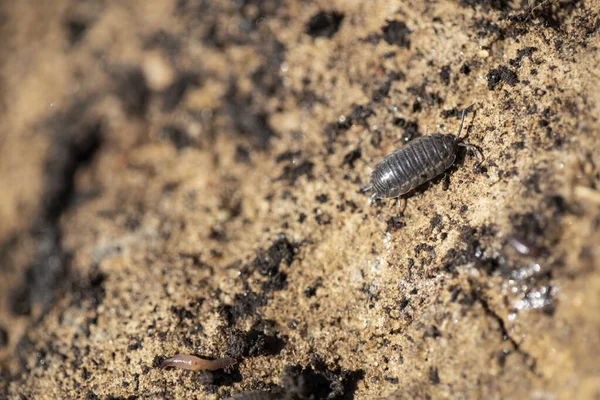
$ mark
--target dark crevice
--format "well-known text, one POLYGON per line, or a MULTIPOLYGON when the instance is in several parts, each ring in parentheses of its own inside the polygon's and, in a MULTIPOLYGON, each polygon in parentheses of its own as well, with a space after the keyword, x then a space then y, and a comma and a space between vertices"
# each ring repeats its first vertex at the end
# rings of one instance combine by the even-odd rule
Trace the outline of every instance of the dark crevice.
POLYGON ((305 32, 312 37, 322 37, 331 38, 338 30, 344 18, 344 14, 336 12, 337 11, 327 12, 321 11, 311 17, 306 26, 305 32))
POLYGON ((233 126, 233 130, 242 137, 248 138, 257 150, 265 150, 268 146, 271 138, 278 136, 269 123, 268 112, 259 105, 252 96, 243 95, 238 92, 236 80, 232 80, 228 90, 223 99, 225 104, 224 111, 229 116, 233 126))
POLYGON ((56 115, 49 124, 54 133, 53 142, 50 146, 45 167, 45 187, 42 193, 39 214, 28 233, 36 242, 36 252, 25 271, 24 278, 20 285, 11 291, 9 299, 10 310, 16 315, 27 315, 31 313, 33 304, 42 304, 42 316, 55 302, 58 290, 68 282, 68 269, 71 257, 62 247, 62 234, 59 222, 61 217, 68 208, 74 204, 75 194, 75 178, 78 171, 89 163, 100 148, 102 141, 102 123, 96 118, 88 118, 88 112, 91 102, 76 102, 71 108, 64 113, 56 115))
POLYGON ((504 321, 490 306, 488 302, 477 289, 471 289, 471 295, 473 299, 480 303, 486 315, 490 317, 496 321, 500 330, 503 340, 508 340, 515 352, 522 356, 526 365, 532 373, 537 374, 536 369, 537 360, 520 347, 519 343, 509 334, 504 321))

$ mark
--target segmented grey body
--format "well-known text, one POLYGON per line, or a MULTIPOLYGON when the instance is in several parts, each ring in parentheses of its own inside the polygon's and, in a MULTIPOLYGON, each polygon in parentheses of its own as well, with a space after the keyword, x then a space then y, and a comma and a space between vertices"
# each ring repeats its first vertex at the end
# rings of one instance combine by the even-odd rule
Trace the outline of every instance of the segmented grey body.
POLYGON ((409 192, 418 186, 440 174, 451 166, 455 161, 458 148, 454 135, 431 134, 414 140, 389 154, 380 162, 376 166, 371 176, 371 183, 375 198, 394 198, 409 192))
POLYGON ((478 150, 475 146, 463 143, 460 137, 466 112, 470 107, 462 111, 460 126, 456 135, 432 134, 418 138, 395 150, 378 163, 371 175, 371 185, 364 189, 373 191, 372 199, 379 198, 395 198, 409 192, 420 185, 442 173, 454 163, 459 147, 465 147, 469 150, 473 151, 479 162, 478 150))

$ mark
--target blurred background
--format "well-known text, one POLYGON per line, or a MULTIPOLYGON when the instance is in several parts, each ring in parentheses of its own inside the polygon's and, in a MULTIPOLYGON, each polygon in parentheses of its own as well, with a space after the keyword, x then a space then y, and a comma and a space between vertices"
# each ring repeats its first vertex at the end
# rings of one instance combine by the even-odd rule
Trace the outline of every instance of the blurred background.
POLYGON ((51 2, 5 0, 0 5, 0 398, 196 398, 219 399, 254 390, 266 398, 310 399, 443 398, 488 398, 591 399, 600 397, 600 269, 599 2, 583 0, 508 1, 504 0, 353 1, 231 0, 58 0, 51 2), (486 161, 476 170, 472 156, 461 153, 450 171, 408 195, 404 212, 379 201, 370 206, 362 191, 375 164, 391 150, 427 133, 456 133, 461 109, 475 103, 466 120, 467 141, 481 148, 486 161), (207 358, 234 357, 238 364, 220 372, 159 370, 160 361, 179 352, 207 358))

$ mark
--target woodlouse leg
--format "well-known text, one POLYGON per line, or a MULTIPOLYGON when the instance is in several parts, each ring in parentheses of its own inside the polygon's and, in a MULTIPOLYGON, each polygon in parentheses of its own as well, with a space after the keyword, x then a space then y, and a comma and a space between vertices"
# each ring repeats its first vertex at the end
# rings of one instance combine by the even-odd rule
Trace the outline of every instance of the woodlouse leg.
POLYGON ((443 191, 447 191, 449 189, 450 185, 450 175, 447 173, 444 174, 444 179, 442 189, 443 191))
POLYGON ((406 198, 402 197, 400 197, 396 199, 396 205, 398 209, 399 207, 400 213, 400 214, 404 214, 404 212, 407 206, 407 202, 406 198))
POLYGON ((370 205, 371 207, 376 199, 376 193, 374 193, 374 194, 370 196, 368 201, 369 207, 370 205))
POLYGON ((459 143, 458 145, 462 147, 464 147, 473 154, 476 159, 477 163, 474 167, 476 169, 483 163, 484 159, 483 152, 477 147, 473 145, 465 143, 459 143))

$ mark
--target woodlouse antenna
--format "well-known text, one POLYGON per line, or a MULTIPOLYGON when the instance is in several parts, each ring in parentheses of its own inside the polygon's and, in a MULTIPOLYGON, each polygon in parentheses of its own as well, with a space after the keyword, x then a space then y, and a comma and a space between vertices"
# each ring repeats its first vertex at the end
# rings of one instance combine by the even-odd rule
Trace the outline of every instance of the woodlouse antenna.
POLYGON ((468 111, 473 107, 474 103, 469 106, 463 109, 461 116, 461 119, 459 127, 457 132, 455 136, 455 140, 458 141, 460 140, 460 135, 463 128, 464 121, 467 111, 468 111))
POLYGON ((525 20, 525 22, 527 22, 531 20, 534 16, 536 9, 541 8, 547 6, 545 5, 551 1, 552 0, 544 0, 539 4, 535 6, 532 7, 530 6, 528 11, 525 11, 529 14, 525 20))

